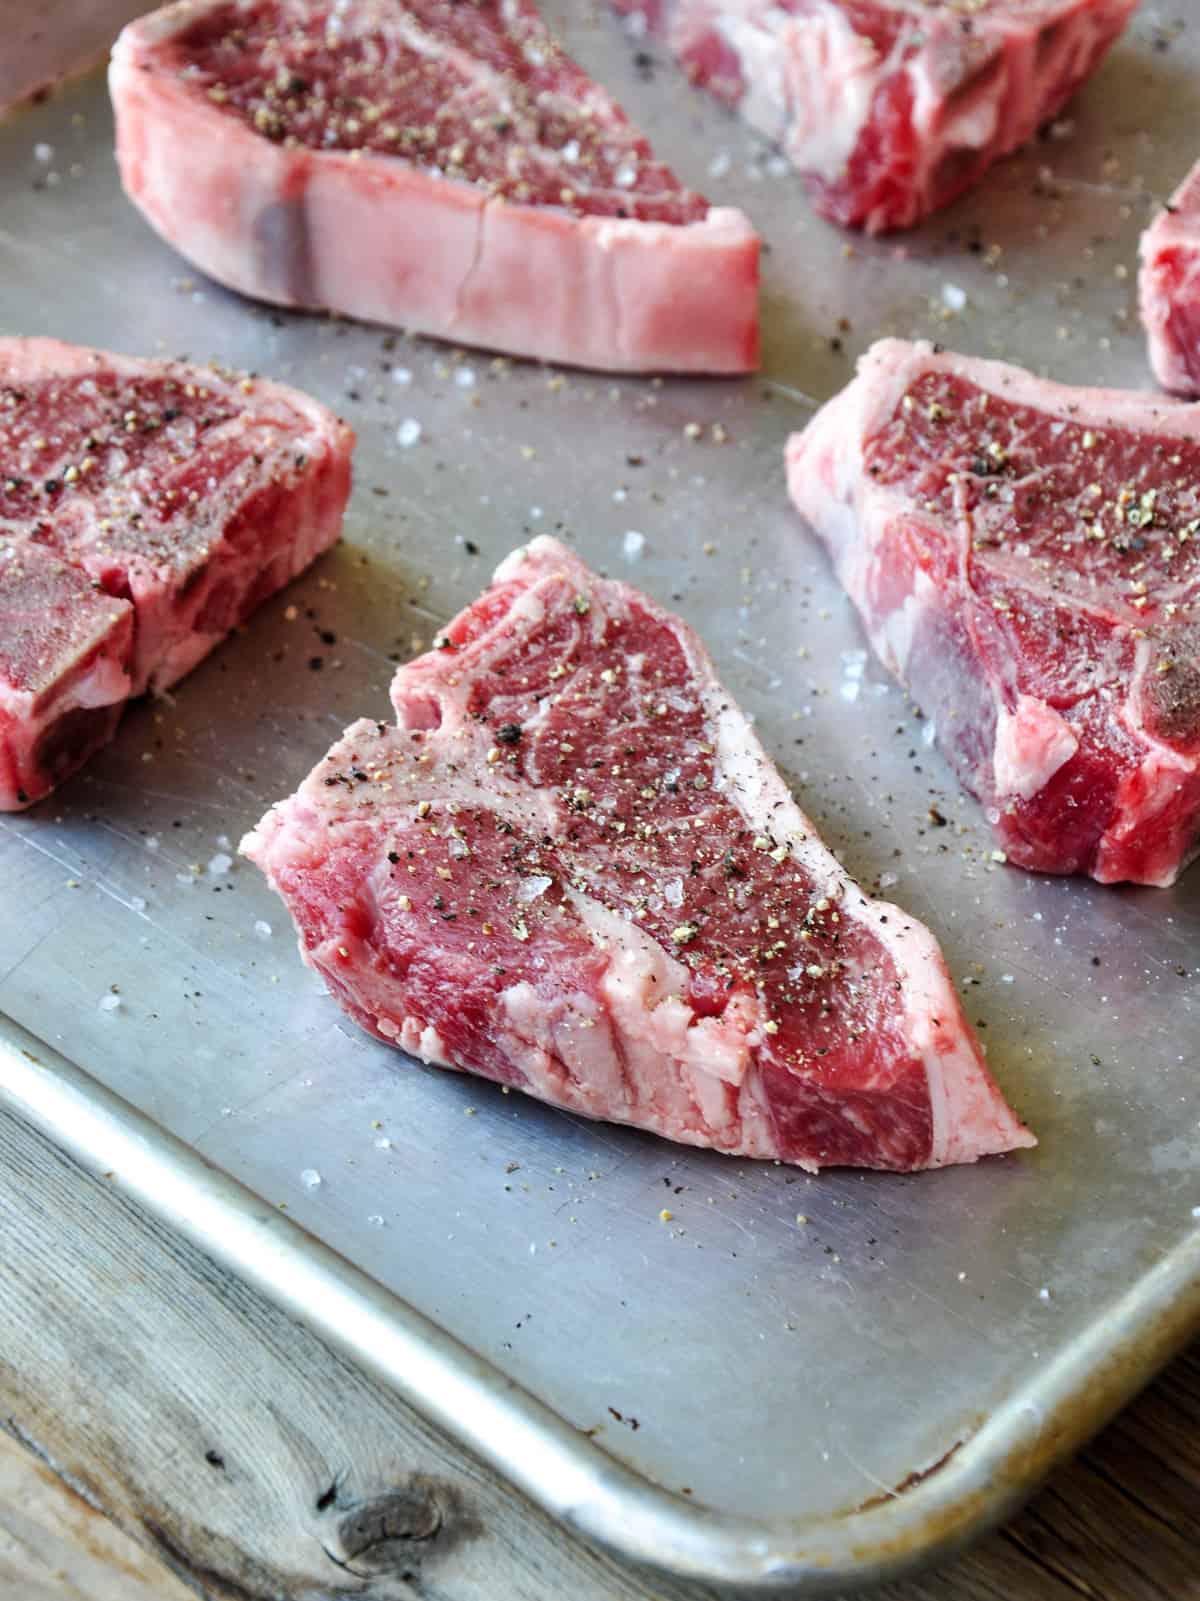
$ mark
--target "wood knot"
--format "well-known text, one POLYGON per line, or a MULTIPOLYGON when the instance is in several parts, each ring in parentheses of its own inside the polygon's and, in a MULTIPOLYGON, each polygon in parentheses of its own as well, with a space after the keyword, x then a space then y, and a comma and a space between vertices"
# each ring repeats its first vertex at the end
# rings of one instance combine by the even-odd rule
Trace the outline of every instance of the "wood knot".
POLYGON ((337 1515, 335 1550, 326 1547, 338 1562, 352 1572, 362 1575, 411 1570, 423 1557, 444 1552, 477 1531, 475 1521, 467 1513, 454 1486, 421 1474, 413 1474, 405 1484, 368 1499, 347 1502, 339 1496, 328 1508, 337 1515))
POLYGON ((379 1497, 355 1506, 342 1517, 338 1526, 339 1539, 349 1559, 354 1560, 376 1548, 394 1543, 429 1540, 436 1536, 442 1524, 442 1511, 435 1497, 426 1491, 415 1487, 379 1497))

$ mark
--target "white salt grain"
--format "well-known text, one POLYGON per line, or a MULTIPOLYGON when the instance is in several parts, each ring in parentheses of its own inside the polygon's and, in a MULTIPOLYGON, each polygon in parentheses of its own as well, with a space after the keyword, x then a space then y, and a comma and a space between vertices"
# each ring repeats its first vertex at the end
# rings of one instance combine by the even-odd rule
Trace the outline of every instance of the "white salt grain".
POLYGON ((463 389, 472 389, 476 383, 476 374, 474 368, 463 366, 456 369, 455 378, 456 385, 463 389))
POLYGON ((387 1150, 392 1148, 392 1142, 388 1136, 380 1135, 374 1142, 376 1149, 387 1150))
POLYGON ((645 548, 645 535, 638 531, 630 530, 625 532, 623 539, 623 554, 627 560, 634 561, 640 558, 645 548))
POLYGON ((318 1171, 310 1168, 302 1171, 300 1175, 300 1179, 305 1188, 310 1190, 314 1190, 322 1184, 322 1178, 318 1171))
POLYGON ((272 925, 264 919, 257 919, 254 924, 254 932, 257 937, 261 939, 268 939, 272 937, 273 932, 272 925))
POLYGON ((420 440, 422 433, 422 427, 419 421, 413 418, 407 418, 399 425, 396 436, 398 444, 405 449, 413 446, 420 440))
POLYGON ((369 1226, 375 1228, 384 1228, 384 1218, 378 1214, 372 1214, 367 1217, 366 1221, 369 1226))
POLYGON ((397 385, 406 386, 410 384, 412 380, 412 373, 410 369, 403 367, 394 367, 391 373, 392 379, 397 385))
POLYGON ((34 148, 34 156, 37 161, 44 164, 49 163, 54 157, 54 147, 46 143, 37 143, 34 148))
POLYGON ((111 1013, 116 1011, 121 1007, 122 1003, 120 996, 110 992, 101 997, 98 1006, 101 1011, 111 1013))
POLYGON ((233 864, 233 859, 227 852, 220 852, 212 857, 208 863, 208 871, 213 876, 224 876, 228 874, 233 864))
POLYGON ((967 302, 967 295, 961 287, 947 282, 942 288, 941 297, 944 304, 950 311, 959 312, 966 308, 967 302))
POLYGON ((521 880, 517 889, 517 899, 522 902, 527 903, 534 901, 544 894, 553 884, 553 878, 543 875, 532 875, 521 880))

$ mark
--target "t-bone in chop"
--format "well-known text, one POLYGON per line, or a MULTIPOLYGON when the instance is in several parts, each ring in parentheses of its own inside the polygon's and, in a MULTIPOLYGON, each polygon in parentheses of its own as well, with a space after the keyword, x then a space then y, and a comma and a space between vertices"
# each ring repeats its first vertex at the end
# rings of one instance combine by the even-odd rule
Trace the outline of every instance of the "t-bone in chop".
POLYGON ((930 345, 888 341, 875 345, 861 361, 857 378, 787 446, 791 498, 824 541, 879 656, 935 722, 939 743, 966 787, 979 797, 1009 859, 1033 870, 1169 885, 1196 851, 1200 828, 1200 413, 1186 405, 1144 394, 1065 387, 1002 364, 938 353, 930 345))
POLYGON ((1152 367, 1158 380, 1166 389, 1189 397, 1200 396, 1200 167, 1198 163, 1161 213, 1142 236, 1139 293, 1142 320, 1147 331, 1152 367))
POLYGON ((1019 147, 1062 108, 1074 90, 1092 73, 1134 9, 1134 0, 781 0, 614 0, 619 10, 642 16, 667 42, 694 81, 705 86, 781 147, 805 180, 817 211, 834 222, 877 232, 907 228, 967 190, 999 158, 1019 147))
POLYGON ((635 1124, 680 1141, 815 1167, 841 1163, 905 1171, 963 1161, 1033 1143, 989 1077, 931 934, 891 905, 866 899, 819 841, 686 625, 635 590, 598 577, 556 541, 541 538, 503 563, 490 590, 451 624, 436 650, 399 670, 391 691, 399 723, 355 723, 292 797, 275 806, 243 844, 291 909, 305 958, 364 1029, 432 1063, 472 1071, 585 1115, 635 1124))
POLYGON ((20 808, 42 797, 112 736, 128 697, 172 685, 254 610, 337 538, 349 487, 353 434, 323 407, 295 390, 184 364, 137 360, 41 339, 0 339, 0 811, 20 808))
POLYGON ((601 369, 738 373, 756 366, 758 237, 740 211, 715 208, 683 187, 608 95, 566 55, 528 0, 355 0, 200 0, 168 6, 130 26, 117 43, 110 74, 124 187, 154 227, 188 259, 226 285, 267 301, 342 313, 487 348, 601 369))

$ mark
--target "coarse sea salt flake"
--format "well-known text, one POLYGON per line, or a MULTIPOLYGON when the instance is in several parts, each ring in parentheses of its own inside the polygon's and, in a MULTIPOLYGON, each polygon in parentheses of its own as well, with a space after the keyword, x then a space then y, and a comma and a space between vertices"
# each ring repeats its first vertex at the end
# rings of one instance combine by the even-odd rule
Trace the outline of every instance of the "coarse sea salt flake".
POLYGON ((315 1190, 323 1182, 320 1173, 315 1169, 309 1168, 301 1171, 300 1180, 306 1189, 315 1190))
POLYGON ((622 545, 624 557, 628 560, 633 561, 638 559, 642 555, 646 543, 644 534, 635 530, 630 530, 625 532, 622 545))
POLYGON ((422 425, 416 418, 406 418, 398 427, 396 436, 398 444, 404 448, 410 448, 418 443, 422 434, 422 425))

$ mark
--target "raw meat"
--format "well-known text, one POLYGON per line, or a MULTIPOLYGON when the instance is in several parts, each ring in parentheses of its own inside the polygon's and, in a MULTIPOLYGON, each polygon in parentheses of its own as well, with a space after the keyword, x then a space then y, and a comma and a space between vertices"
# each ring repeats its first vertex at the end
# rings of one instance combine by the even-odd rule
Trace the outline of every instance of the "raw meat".
POLYGON ((398 725, 358 721, 292 796, 272 809, 241 847, 261 866, 298 923, 302 954, 364 1029, 432 1063, 473 1071, 585 1115, 636 1124, 680 1141, 816 1167, 841 1163, 906 1171, 963 1161, 1033 1143, 990 1079, 931 934, 892 906, 866 898, 817 839, 687 625, 629 587, 599 578, 559 543, 543 537, 504 562, 490 590, 453 622, 433 652, 400 669, 391 688, 398 725))
POLYGON ((184 0, 131 25, 118 41, 110 74, 125 189, 163 237, 215 279, 255 297, 290 306, 321 308, 511 353, 605 369, 739 373, 756 366, 758 238, 741 212, 717 208, 683 188, 613 101, 568 58, 528 0, 360 0, 350 8, 324 0, 184 0))
POLYGON ((1156 378, 1167 390, 1190 397, 1200 396, 1200 163, 1197 164, 1163 211, 1141 237, 1139 291, 1141 315, 1148 337, 1151 362, 1156 378))
POLYGON ((1167 886, 1196 852, 1200 828, 1200 643, 1195 607, 1200 587, 1200 414, 1191 407, 1148 395, 1055 385, 1003 364, 938 353, 933 346, 888 340, 875 345, 861 361, 857 378, 788 444, 787 461, 791 497, 822 539, 882 661, 904 682, 936 727, 939 743, 965 786, 980 798, 1009 860, 1029 869, 1167 886))
POLYGON ((666 41, 687 72, 780 146, 804 179, 819 213, 835 222, 876 233, 909 227, 969 189, 997 159, 1016 149, 1056 114, 1096 67, 1134 9, 1134 0, 781 0, 613 0, 620 11, 639 17, 666 41))
POLYGON ((42 797, 112 736, 129 696, 167 688, 195 665, 263 600, 296 575, 337 538, 349 487, 353 434, 319 403, 282 386, 185 364, 137 360, 41 339, 0 339, 0 810, 16 809, 42 797))

